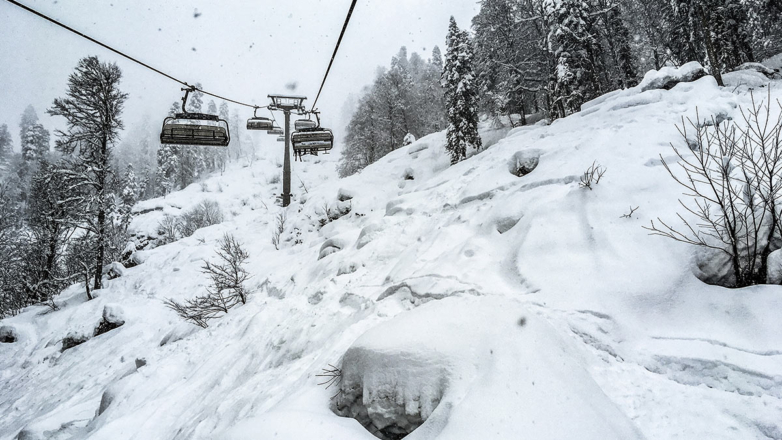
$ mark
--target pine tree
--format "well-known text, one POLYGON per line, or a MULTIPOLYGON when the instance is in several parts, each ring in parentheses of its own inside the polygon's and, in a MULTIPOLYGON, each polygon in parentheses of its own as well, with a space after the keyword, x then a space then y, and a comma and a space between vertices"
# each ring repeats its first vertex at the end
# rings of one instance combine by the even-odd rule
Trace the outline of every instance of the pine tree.
POLYGON ((122 185, 120 196, 122 203, 119 209, 119 213, 122 219, 122 223, 125 228, 126 229, 130 221, 132 207, 138 202, 141 191, 140 184, 134 170, 133 163, 128 163, 124 174, 121 181, 122 185))
POLYGON ((25 131, 31 126, 38 123, 39 119, 35 110, 32 105, 28 105, 23 112, 20 119, 20 138, 24 137, 25 131))
POLYGON ((182 106, 180 102, 174 102, 169 109, 168 114, 168 116, 173 117, 178 113, 182 112, 182 106))
POLYGON ((102 288, 102 271, 105 260, 107 248, 110 244, 109 235, 112 231, 111 214, 115 210, 114 197, 110 190, 112 170, 111 163, 111 151, 124 125, 120 118, 127 95, 118 88, 122 73, 116 64, 102 63, 95 56, 81 59, 75 70, 69 77, 66 97, 55 99, 53 106, 48 112, 54 116, 62 116, 66 119, 67 131, 59 131, 56 146, 58 150, 71 156, 72 168, 65 171, 65 177, 69 184, 82 189, 81 199, 81 216, 88 233, 94 237, 95 260, 92 268, 94 279, 93 289, 102 288))
POLYGON ((442 55, 439 48, 436 44, 432 50, 430 62, 434 68, 441 72, 443 67, 442 55))
POLYGON ((175 146, 164 144, 158 149, 157 156, 157 171, 156 173, 159 184, 163 191, 164 196, 172 192, 177 188, 177 184, 180 166, 178 152, 175 146))
POLYGON ((50 150, 50 133, 39 123, 33 123, 25 128, 22 133, 21 142, 21 153, 25 161, 34 161, 42 159, 50 150))
POLYGON ((208 102, 207 108, 207 112, 208 114, 217 115, 218 113, 217 107, 213 99, 208 102))
POLYGON ((443 76, 449 124, 446 132, 447 140, 446 147, 451 156, 451 163, 454 164, 466 158, 467 151, 470 149, 481 150, 481 139, 478 134, 477 96, 475 86, 475 77, 472 67, 473 50, 467 32, 459 29, 453 17, 451 16, 447 38, 447 48, 443 76))
POLYGON ((242 156, 243 150, 240 134, 241 121, 238 112, 235 109, 230 119, 226 119, 229 123, 230 127, 231 137, 227 152, 231 160, 238 160, 242 156))
POLYGON ((608 86, 612 89, 623 88, 628 88, 636 85, 638 76, 635 58, 632 52, 630 32, 623 19, 619 2, 615 0, 598 0, 597 6, 602 12, 600 16, 602 21, 601 26, 604 41, 610 55, 610 63, 604 63, 613 66, 612 70, 606 72, 609 76, 608 86))
POLYGON ((0 164, 5 162, 13 153, 13 145, 11 136, 5 123, 0 126, 0 164))
POLYGON ((200 83, 196 83, 195 87, 197 90, 189 94, 189 101, 187 107, 188 112, 200 113, 202 112, 203 98, 203 93, 199 90, 203 88, 200 83))
POLYGON ((557 63, 551 77, 551 87, 554 97, 553 107, 557 116, 562 117, 580 110, 580 105, 604 93, 597 74, 604 71, 600 61, 600 53, 599 46, 594 34, 594 17, 591 4, 580 0, 545 0, 546 19, 549 25, 552 36, 553 50, 557 63))

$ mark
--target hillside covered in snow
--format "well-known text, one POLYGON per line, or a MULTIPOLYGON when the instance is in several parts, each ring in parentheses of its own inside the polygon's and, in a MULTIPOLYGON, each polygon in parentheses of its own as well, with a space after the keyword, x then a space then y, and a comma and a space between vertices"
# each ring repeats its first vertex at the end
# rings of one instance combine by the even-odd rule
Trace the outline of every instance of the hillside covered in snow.
POLYGON ((36 305, 0 323, 13 342, 0 344, 0 439, 337 439, 342 440, 405 439, 782 439, 782 288, 769 285, 730 290, 700 281, 696 249, 649 233, 650 220, 677 218, 682 190, 662 165, 676 160, 670 145, 686 148, 676 126, 684 118, 741 120, 741 110, 751 106, 750 88, 758 99, 782 99, 782 83, 753 70, 723 75, 727 87, 720 88, 710 75, 666 89, 649 87, 653 74, 637 87, 603 96, 569 117, 508 130, 481 125, 485 149, 451 167, 443 133, 429 135, 391 153, 352 177, 337 179, 334 154, 294 162, 294 202, 284 210, 277 203, 281 159, 271 152, 168 196, 139 203, 131 228, 137 239, 137 266, 123 270, 88 302, 82 285, 74 285, 56 299, 59 311, 36 305), (248 250, 249 299, 203 329, 179 318, 163 301, 183 301, 205 292, 209 279, 200 271, 204 260, 215 260, 215 246, 224 234, 231 234, 248 250), (225 220, 172 243, 155 246, 161 221, 207 201, 218 202, 225 220), (606 172, 590 189, 579 185, 583 174, 593 164, 606 172), (323 370, 335 368, 342 374, 331 387, 321 386, 323 370), (278 244, 271 242, 283 215, 285 220, 278 244), (107 323, 113 328, 96 336, 96 328, 107 323))

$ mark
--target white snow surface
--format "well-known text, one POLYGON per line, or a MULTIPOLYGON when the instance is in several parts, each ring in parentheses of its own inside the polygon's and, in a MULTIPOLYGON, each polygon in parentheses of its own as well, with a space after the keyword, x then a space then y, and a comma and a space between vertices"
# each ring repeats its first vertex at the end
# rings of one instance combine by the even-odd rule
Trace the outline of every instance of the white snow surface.
MULTIPOLYGON (((681 143, 675 124, 685 117, 724 115, 739 119, 739 108, 750 103, 747 91, 733 87, 719 88, 710 76, 666 90, 624 90, 593 103, 580 113, 552 123, 512 129, 503 140, 451 167, 440 132, 391 153, 356 176, 337 179, 334 154, 294 162, 293 199, 280 251, 271 242, 281 185, 272 178, 281 173, 279 148, 264 152, 254 164, 240 164, 167 197, 143 202, 135 208, 134 230, 154 235, 164 213, 176 214, 206 199, 218 201, 226 220, 171 244, 143 251, 143 263, 125 271, 87 302, 81 285, 70 288, 57 299, 60 311, 35 306, 1 322, 19 335, 17 342, 0 344, 0 439, 312 439, 368 440, 376 438, 356 420, 333 414, 338 389, 319 386, 321 370, 331 364, 343 368, 342 392, 360 386, 362 404, 384 415, 427 419, 408 439, 697 439, 782 439, 782 287, 764 286, 733 290, 703 284, 692 273, 693 248, 649 234, 642 227, 655 217, 675 220, 681 191, 661 166, 660 156, 671 158, 670 142, 681 143), (214 247, 224 233, 234 234, 249 251, 250 299, 204 330, 182 321, 162 303, 165 298, 183 300, 203 293, 209 279, 199 271, 204 259, 215 259, 214 247), (122 311, 124 325, 62 352, 61 341, 67 334, 92 334, 106 308, 122 311), (538 165, 520 178, 509 172, 509 162, 523 151, 534 151, 538 165), (579 177, 595 161, 608 171, 592 190, 578 188, 579 177), (350 212, 321 226, 319 219, 348 208, 350 212), (640 207, 630 218, 619 218, 632 207, 640 207)), ((782 97, 782 83, 767 79, 774 99, 782 97)))

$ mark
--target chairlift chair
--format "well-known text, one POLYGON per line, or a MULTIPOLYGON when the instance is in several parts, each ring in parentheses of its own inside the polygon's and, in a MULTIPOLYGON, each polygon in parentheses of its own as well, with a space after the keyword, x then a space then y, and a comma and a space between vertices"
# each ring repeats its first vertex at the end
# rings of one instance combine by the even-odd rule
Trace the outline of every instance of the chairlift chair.
POLYGON ((257 111, 257 106, 254 110, 253 117, 247 120, 246 129, 249 130, 258 130, 267 131, 272 130, 274 125, 272 119, 265 117, 257 117, 256 113, 257 111))
POLYGON ((311 154, 316 155, 320 152, 327 152, 333 148, 333 143, 334 137, 332 132, 329 128, 316 127, 311 129, 299 130, 294 132, 291 137, 294 153, 300 156, 307 154, 311 154))
POLYGON ((284 135, 284 132, 282 128, 275 126, 275 127, 267 132, 270 135, 275 135, 277 136, 284 135))
POLYGON ((182 112, 165 118, 160 135, 161 144, 177 145, 210 146, 227 147, 230 142, 230 135, 228 123, 216 115, 186 112, 185 106, 189 93, 196 90, 196 87, 182 88, 186 92, 182 100, 182 112))
POLYGON ((277 138, 277 142, 285 142, 285 136, 278 136, 277 138))

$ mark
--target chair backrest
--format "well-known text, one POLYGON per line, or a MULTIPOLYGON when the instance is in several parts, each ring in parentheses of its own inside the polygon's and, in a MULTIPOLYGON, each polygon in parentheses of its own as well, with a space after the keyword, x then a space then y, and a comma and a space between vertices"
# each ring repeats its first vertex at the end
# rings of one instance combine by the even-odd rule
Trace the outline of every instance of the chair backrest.
POLYGON ((254 117, 247 120, 246 130, 259 130, 268 131, 273 129, 273 123, 270 118, 258 117, 254 117))
POLYGON ((226 147, 230 142, 230 134, 227 122, 213 115, 191 114, 178 114, 174 117, 170 117, 165 119, 160 136, 160 140, 161 144, 181 145, 204 146, 217 146, 226 147), (208 118, 197 119, 196 117, 209 116, 208 118))

